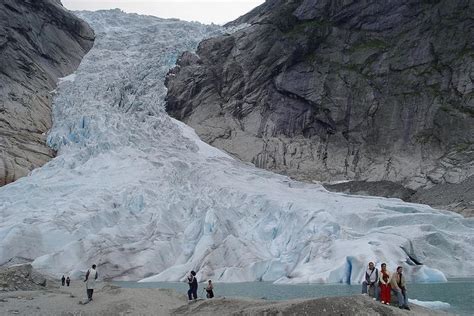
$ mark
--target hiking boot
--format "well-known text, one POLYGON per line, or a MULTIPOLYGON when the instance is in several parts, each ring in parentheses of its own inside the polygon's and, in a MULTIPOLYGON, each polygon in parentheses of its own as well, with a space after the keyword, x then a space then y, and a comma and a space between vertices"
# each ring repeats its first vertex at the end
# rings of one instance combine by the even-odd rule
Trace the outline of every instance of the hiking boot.
POLYGON ((411 310, 410 309, 406 304, 403 308, 407 310, 411 310))

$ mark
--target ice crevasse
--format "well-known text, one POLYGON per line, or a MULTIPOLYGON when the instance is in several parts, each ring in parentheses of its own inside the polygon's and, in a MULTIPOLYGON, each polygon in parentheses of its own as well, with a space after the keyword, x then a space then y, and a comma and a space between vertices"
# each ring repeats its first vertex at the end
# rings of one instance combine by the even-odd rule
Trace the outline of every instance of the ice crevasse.
POLYGON ((474 221, 453 213, 395 199, 355 196, 327 192, 321 185, 298 182, 235 160, 226 154, 202 142, 191 128, 169 117, 164 110, 164 76, 182 51, 194 49, 200 40, 223 31, 217 27, 112 11, 76 13, 93 27, 97 36, 94 47, 86 56, 75 74, 61 81, 55 93, 53 108, 54 125, 48 136, 49 145, 58 150, 56 158, 30 175, 0 189, 0 264, 31 259, 35 268, 56 275, 78 275, 92 263, 98 264, 103 277, 125 280, 160 281, 181 281, 192 268, 198 272, 198 279, 232 282, 264 280, 285 283, 337 282, 360 283, 368 261, 386 262, 391 270, 402 264, 410 281, 445 281, 447 277, 472 275, 474 270, 474 221))

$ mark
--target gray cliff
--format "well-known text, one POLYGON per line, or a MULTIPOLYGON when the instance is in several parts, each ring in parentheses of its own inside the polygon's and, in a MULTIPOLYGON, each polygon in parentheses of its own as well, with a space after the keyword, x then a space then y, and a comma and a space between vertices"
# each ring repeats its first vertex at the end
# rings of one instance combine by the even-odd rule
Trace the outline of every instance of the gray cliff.
POLYGON ((55 154, 46 144, 46 134, 51 126, 51 91, 55 89, 58 78, 68 75, 76 69, 84 55, 93 45, 94 33, 88 25, 63 8, 59 0, 1 0, 0 5, 0 155, 0 185, 4 185, 26 175, 33 169, 42 165, 52 158, 55 154))
MULTIPOLYGON (((167 76, 167 112, 193 127, 203 140, 257 166, 302 180, 330 182, 345 180, 394 184, 394 190, 403 196, 421 192, 413 201, 431 202, 425 191, 438 186, 472 182, 474 171, 474 49, 474 1, 430 1, 396 0, 389 1, 267 0, 264 4, 231 24, 247 23, 251 25, 236 32, 201 42, 196 53, 185 52, 167 76)), ((468 187, 463 197, 467 201, 452 201, 433 205, 457 210, 456 205, 473 209, 474 188, 468 187)))

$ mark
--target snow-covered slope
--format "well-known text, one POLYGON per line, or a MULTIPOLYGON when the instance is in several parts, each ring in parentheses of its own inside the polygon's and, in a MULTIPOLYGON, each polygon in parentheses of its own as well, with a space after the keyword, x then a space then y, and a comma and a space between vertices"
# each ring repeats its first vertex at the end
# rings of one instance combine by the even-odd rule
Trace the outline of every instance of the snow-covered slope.
POLYGON ((93 263, 98 263, 102 276, 119 279, 140 279, 146 277, 148 281, 179 281, 191 269, 197 270, 199 279, 211 278, 217 281, 240 281, 263 280, 294 283, 303 282, 359 282, 368 261, 387 262, 391 269, 400 264, 405 266, 412 281, 444 281, 446 276, 472 275, 474 270, 474 221, 455 214, 397 200, 329 193, 319 185, 300 183, 237 161, 200 141, 190 128, 170 118, 164 111, 164 75, 181 51, 194 48, 199 40, 217 31, 214 27, 122 13, 118 10, 93 13, 81 12, 80 16, 93 27, 97 35, 95 46, 85 58, 76 73, 62 80, 54 100, 54 126, 49 135, 49 144, 59 151, 59 156, 29 176, 0 189, 0 265, 14 258, 32 258, 34 267, 55 274, 77 274, 93 263))

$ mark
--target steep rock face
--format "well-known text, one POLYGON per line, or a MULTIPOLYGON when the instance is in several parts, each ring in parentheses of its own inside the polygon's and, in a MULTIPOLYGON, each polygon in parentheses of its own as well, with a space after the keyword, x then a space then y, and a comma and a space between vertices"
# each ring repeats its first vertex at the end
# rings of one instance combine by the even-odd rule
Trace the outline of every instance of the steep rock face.
POLYGON ((428 188, 438 184, 462 182, 473 174, 474 133, 473 68, 474 6, 473 1, 340 1, 318 0, 292 1, 275 0, 267 2, 234 23, 250 23, 248 27, 234 33, 201 42, 196 54, 184 53, 167 76, 167 111, 173 116, 192 126, 203 140, 257 166, 305 180, 333 181, 337 180, 392 181, 411 189, 428 188))
POLYGON ((94 33, 88 25, 63 8, 59 0, 24 0, 20 1, 6 0, 0 3, 0 153, 0 185, 7 184, 25 175, 34 168, 42 165, 54 156, 54 152, 46 145, 46 133, 51 127, 51 99, 50 92, 55 88, 57 79, 73 72, 85 54, 93 45, 94 33))

